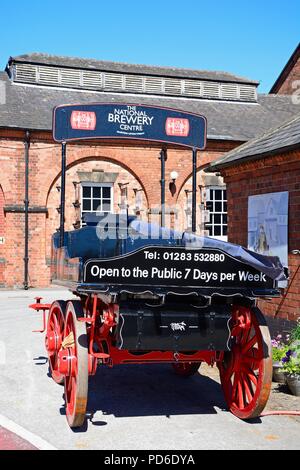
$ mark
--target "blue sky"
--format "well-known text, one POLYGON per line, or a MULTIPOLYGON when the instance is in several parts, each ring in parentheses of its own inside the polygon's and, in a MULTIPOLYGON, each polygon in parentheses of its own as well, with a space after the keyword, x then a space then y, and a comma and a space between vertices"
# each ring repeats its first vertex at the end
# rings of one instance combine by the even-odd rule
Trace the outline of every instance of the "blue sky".
POLYGON ((36 51, 59 55, 65 55, 133 63, 228 71, 261 81, 259 92, 268 92, 280 72, 300 40, 300 0, 290 0, 283 2, 278 0, 250 1, 226 0, 152 0, 148 2, 132 0, 123 1, 95 0, 51 0, 0 2, 0 69, 4 68, 9 56, 36 51))

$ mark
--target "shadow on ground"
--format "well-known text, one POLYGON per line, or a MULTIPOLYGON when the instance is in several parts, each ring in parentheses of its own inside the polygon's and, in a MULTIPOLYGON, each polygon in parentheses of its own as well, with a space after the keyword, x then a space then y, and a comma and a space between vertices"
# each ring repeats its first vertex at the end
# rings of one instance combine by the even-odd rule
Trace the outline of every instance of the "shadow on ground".
POLYGON ((102 411, 103 415, 113 415, 117 417, 161 416, 202 414, 216 414, 215 406, 222 409, 226 407, 220 385, 208 377, 197 374, 189 378, 177 376, 169 365, 122 365, 113 369, 99 368, 95 377, 90 378, 89 390, 88 413, 93 416, 97 411, 102 411))

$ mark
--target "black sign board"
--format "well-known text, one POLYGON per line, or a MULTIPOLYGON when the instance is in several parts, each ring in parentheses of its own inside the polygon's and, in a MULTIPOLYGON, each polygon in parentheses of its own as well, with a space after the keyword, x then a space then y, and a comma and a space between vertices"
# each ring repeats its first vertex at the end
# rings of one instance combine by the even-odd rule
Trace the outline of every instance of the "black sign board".
POLYGON ((204 149, 206 144, 206 117, 196 114, 183 112, 169 108, 165 108, 132 104, 102 104, 95 104, 63 105, 55 108, 53 115, 53 139, 58 142, 65 142, 84 139, 126 139, 159 142, 165 144, 173 144, 196 149, 204 149))
POLYGON ((88 260, 84 266, 84 282, 90 284, 113 285, 174 287, 203 288, 207 287, 230 288, 273 288, 275 282, 265 274, 217 249, 204 249, 190 250, 183 247, 149 246, 127 254, 123 256, 103 259, 88 260))

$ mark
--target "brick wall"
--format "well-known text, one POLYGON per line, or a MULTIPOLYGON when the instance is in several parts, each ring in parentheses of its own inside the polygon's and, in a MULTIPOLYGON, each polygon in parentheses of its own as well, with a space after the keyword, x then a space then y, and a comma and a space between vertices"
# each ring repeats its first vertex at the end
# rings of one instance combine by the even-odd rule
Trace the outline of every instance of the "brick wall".
POLYGON ((6 232, 5 229, 4 204, 5 205, 4 195, 1 185, 0 188, 0 287, 4 287, 4 280, 5 260, 5 256, 4 245, 6 232))
MULTIPOLYGON (((158 206, 160 201, 160 171, 159 148, 124 146, 116 146, 114 141, 111 145, 105 144, 69 144, 67 148, 66 229, 72 229, 77 217, 73 204, 75 197, 73 181, 78 181, 78 171, 102 171, 119 173, 114 185, 115 195, 115 209, 118 210, 119 196, 119 183, 129 182, 129 203, 133 202, 133 189, 137 187, 143 189, 144 212, 140 215, 147 219, 149 206, 158 206)), ((47 208, 47 213, 29 213, 29 286, 39 287, 48 286, 50 277, 49 262, 51 247, 51 235, 59 225, 59 215, 56 209, 59 205, 59 193, 55 187, 60 184, 60 173, 61 151, 60 145, 53 143, 49 133, 32 133, 29 157, 30 162, 29 181, 29 195, 30 207, 47 208)), ((24 206, 24 132, 0 130, 0 162, 1 166, 0 181, 0 232, 5 229, 6 237, 4 245, 0 245, 0 284, 9 287, 22 287, 24 272, 23 260, 24 256, 24 213, 6 212, 3 219, 3 197, 6 206, 17 205, 24 206), (6 265, 1 264, 2 258, 6 258, 6 265)), ((169 150, 166 165, 166 203, 171 206, 180 200, 185 188, 189 183, 192 167, 191 151, 183 150, 169 150), (173 170, 177 171, 176 194, 172 195, 169 190, 170 172, 173 170)), ((240 144, 227 142, 209 142, 206 152, 199 152, 198 169, 240 144)), ((175 224, 180 230, 183 220, 179 220, 175 224)), ((158 220, 153 215, 149 220, 158 220)))
MULTIPOLYGON (((280 80, 276 88, 276 93, 279 94, 291 95, 300 89, 300 54, 299 52, 297 59, 296 56, 293 64, 291 69, 290 67, 287 71, 284 71, 283 75, 280 80), (296 83, 298 80, 298 84, 296 83)), ((299 97, 299 91, 298 94, 299 97)))
POLYGON ((262 309, 267 315, 275 316, 293 321, 300 317, 300 268, 298 269, 300 261, 300 255, 292 255, 291 250, 300 249, 300 151, 284 154, 257 161, 235 166, 222 172, 227 185, 228 205, 228 240, 247 247, 248 225, 248 196, 274 192, 289 191, 289 227, 288 231, 290 283, 285 298, 261 302, 262 309))

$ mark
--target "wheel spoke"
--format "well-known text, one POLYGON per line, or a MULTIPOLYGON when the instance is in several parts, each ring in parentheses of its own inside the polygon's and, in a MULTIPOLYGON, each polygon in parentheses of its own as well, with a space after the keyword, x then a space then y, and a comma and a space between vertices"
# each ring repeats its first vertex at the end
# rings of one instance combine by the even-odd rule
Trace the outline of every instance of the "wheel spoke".
POLYGON ((250 341, 249 341, 243 346, 242 351, 242 355, 245 355, 257 342, 257 338, 255 334, 250 341))
POLYGON ((243 357, 243 363, 246 363, 248 367, 254 370, 255 370, 259 369, 260 363, 261 365, 262 358, 258 357, 250 356, 248 355, 243 357))
POLYGON ((248 327, 243 329, 241 335, 241 339, 240 344, 243 346, 248 342, 249 336, 251 332, 251 327, 248 327))
POLYGON ((241 375, 239 376, 238 385, 238 396, 239 408, 242 409, 244 408, 244 400, 243 391, 241 375))
POLYGON ((244 372, 252 383, 256 386, 257 386, 258 381, 257 377, 253 371, 253 370, 248 367, 243 367, 243 370, 244 372))
POLYGON ((244 382, 244 387, 245 393, 248 401, 248 405, 252 400, 253 398, 253 394, 252 392, 248 383, 248 379, 247 375, 243 374, 244 375, 244 379, 243 384, 244 382))
POLYGON ((235 372, 233 382, 231 393, 232 395, 232 400, 235 401, 236 399, 238 387, 239 377, 239 373, 235 372))

